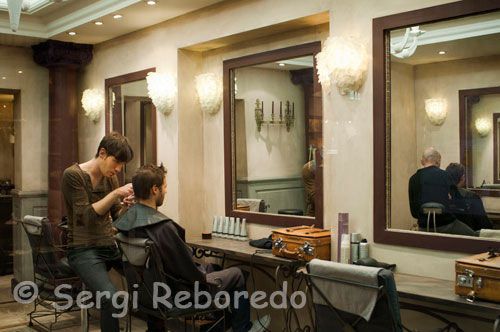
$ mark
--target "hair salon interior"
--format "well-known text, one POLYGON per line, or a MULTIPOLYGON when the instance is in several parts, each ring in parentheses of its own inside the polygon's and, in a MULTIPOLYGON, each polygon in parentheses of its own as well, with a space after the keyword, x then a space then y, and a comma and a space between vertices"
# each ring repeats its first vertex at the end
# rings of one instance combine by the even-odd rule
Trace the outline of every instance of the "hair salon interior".
MULTIPOLYGON (((236 266, 249 272, 247 290, 271 293, 287 282, 288 291, 301 290, 307 294, 307 306, 297 309, 284 308, 251 309, 252 320, 270 313, 271 322, 266 331, 331 331, 320 316, 336 316, 338 308, 323 309, 316 303, 334 298, 347 274, 321 291, 307 274, 305 257, 321 251, 306 243, 295 252, 299 259, 288 265, 274 254, 287 256, 286 235, 271 232, 301 225, 329 231, 326 261, 351 263, 363 257, 368 264, 393 268, 397 292, 398 314, 406 328, 433 331, 454 321, 464 331, 490 331, 500 327, 499 264, 491 254, 500 250, 500 133, 500 0, 377 0, 19 0, 0 0, 0 331, 73 330, 77 329, 99 331, 99 311, 79 309, 58 316, 55 326, 36 322, 54 320, 53 308, 45 318, 32 313, 43 309, 41 305, 18 303, 11 294, 18 283, 35 279, 33 246, 24 216, 48 217, 53 241, 63 249, 65 229, 60 225, 66 213, 61 187, 62 172, 71 165, 93 159, 102 136, 114 130, 128 137, 135 156, 118 175, 120 183, 129 183, 139 165, 163 163, 168 170, 165 202, 157 209, 183 227, 196 260, 236 266), (431 160, 443 174, 451 162, 463 165, 454 189, 468 192, 483 209, 483 227, 468 223, 473 234, 445 231, 434 223, 447 212, 433 204, 411 214, 409 180, 431 160), (257 240, 267 249, 248 246, 249 239, 257 240), (469 259, 478 253, 487 258, 469 259)), ((339 308, 365 320, 367 312, 359 313, 359 305, 375 317, 379 311, 363 303, 389 294, 389 286, 349 293, 339 308)), ((146 331, 146 322, 138 309, 119 321, 123 330, 146 331)), ((125 287, 124 277, 112 270, 112 281, 125 287)), ((182 331, 187 321, 169 324, 169 330, 182 331)), ((206 331, 203 322, 195 323, 195 331, 206 331)), ((334 277, 315 281, 319 284, 335 281, 334 277)))

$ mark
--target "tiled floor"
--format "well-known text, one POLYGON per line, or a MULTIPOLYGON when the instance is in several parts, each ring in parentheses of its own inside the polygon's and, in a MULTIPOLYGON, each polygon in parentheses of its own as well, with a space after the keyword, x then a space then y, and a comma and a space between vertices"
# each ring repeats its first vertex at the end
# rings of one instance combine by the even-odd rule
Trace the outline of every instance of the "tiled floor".
MULTIPOLYGON (((10 286, 12 275, 8 275, 6 276, 0 276, 0 332, 33 332, 34 330, 28 327, 28 315, 33 309, 33 304, 22 304, 15 302, 11 294, 11 288, 10 286)), ((70 332, 79 331, 80 320, 78 311, 70 314, 65 314, 66 318, 61 318, 60 329, 56 330, 59 332, 70 332)), ((92 332, 98 332, 99 330, 98 314, 95 310, 91 312, 90 326, 89 331, 92 332)), ((132 331, 142 332, 146 330, 146 325, 144 321, 134 317, 132 323, 132 331)), ((120 322, 124 327, 125 319, 120 322)), ((48 317, 43 320, 44 322, 48 317)))

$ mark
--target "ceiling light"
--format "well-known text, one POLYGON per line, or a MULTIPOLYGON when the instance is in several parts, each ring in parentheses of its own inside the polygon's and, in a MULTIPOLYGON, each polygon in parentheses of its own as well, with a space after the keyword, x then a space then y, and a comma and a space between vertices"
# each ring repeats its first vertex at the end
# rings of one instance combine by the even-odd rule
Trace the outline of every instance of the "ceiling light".
POLYGON ((4 76, 1 78, 4 80, 7 78, 4 76))
POLYGON ((283 63, 279 63, 279 66, 283 66, 282 67, 286 65, 283 63))
POLYGON ((446 51, 439 51, 440 56, 441 55, 446 54, 446 51))
POLYGON ((18 70, 18 73, 21 74, 24 72, 22 70, 18 70))
POLYGON ((3 108, 7 108, 7 104, 6 106, 4 103, 3 108))
POLYGON ((148 0, 147 3, 149 5, 156 5, 157 3, 157 1, 155 0, 148 0))
POLYGON ((117 14, 113 16, 114 19, 118 19, 123 17, 123 15, 119 14, 117 14))
POLYGON ((94 24, 97 25, 103 25, 103 22, 99 21, 95 21, 94 24))
POLYGON ((77 32, 71 31, 67 33, 70 34, 68 35, 74 36, 78 33, 75 33, 77 32))

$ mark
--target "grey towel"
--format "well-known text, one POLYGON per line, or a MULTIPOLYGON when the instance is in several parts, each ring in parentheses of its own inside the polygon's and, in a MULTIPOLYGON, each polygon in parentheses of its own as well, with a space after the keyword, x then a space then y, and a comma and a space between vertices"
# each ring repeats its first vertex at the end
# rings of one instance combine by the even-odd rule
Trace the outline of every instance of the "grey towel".
POLYGON ((500 239, 500 230, 496 229, 481 229, 479 232, 479 237, 483 237, 490 238, 500 239))
MULTIPOLYGON (((313 281, 335 308, 353 314, 363 317, 368 322, 376 305, 378 295, 378 289, 318 278, 311 277, 313 281)), ((309 264, 309 270, 311 274, 366 284, 374 286, 378 286, 378 273, 383 269, 379 268, 344 264, 316 259, 313 259, 309 264)), ((313 289, 314 301, 317 304, 328 305, 317 291, 313 289)))
POLYGON ((261 199, 243 198, 238 198, 237 200, 237 204, 240 205, 249 206, 249 210, 253 212, 259 212, 259 208, 262 200, 261 199))

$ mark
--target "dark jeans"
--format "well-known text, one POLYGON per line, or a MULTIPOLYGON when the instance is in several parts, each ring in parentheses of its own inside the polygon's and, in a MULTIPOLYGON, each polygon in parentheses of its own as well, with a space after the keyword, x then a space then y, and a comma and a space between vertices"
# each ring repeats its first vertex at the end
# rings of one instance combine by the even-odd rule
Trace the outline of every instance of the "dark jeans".
POLYGON ((111 314, 120 312, 112 305, 112 301, 113 295, 117 292, 110 279, 108 272, 113 266, 121 271, 121 254, 116 246, 108 246, 106 247, 81 247, 69 248, 67 253, 68 261, 70 265, 80 277, 88 289, 94 294, 98 291, 103 292, 109 292, 110 298, 102 297, 100 301, 101 308, 100 317, 100 325, 101 331, 110 332, 119 332, 119 323, 117 318, 113 318, 111 314))

